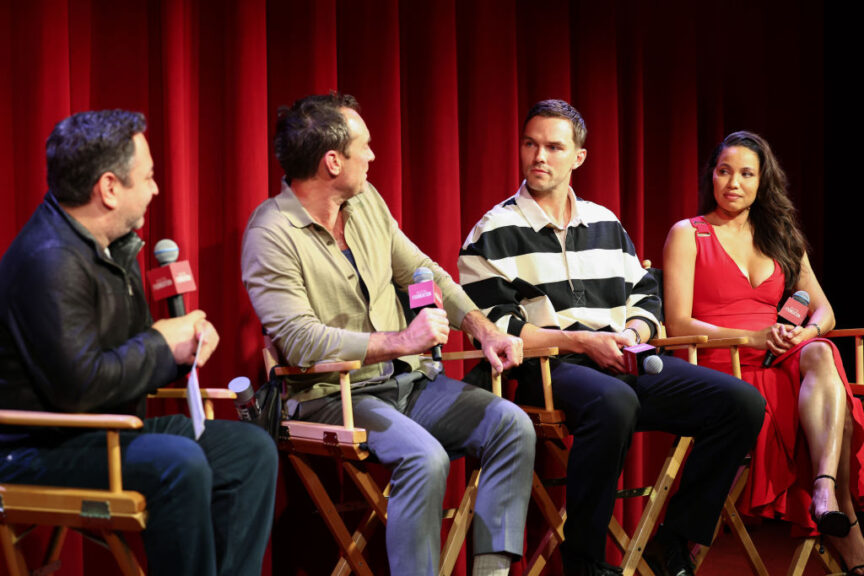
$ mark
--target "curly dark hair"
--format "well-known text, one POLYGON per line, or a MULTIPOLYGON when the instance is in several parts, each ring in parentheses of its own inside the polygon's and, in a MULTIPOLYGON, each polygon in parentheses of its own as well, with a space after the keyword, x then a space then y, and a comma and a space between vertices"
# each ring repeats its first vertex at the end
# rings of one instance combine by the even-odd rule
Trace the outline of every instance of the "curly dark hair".
POLYGON ((351 139, 346 120, 340 109, 347 108, 360 112, 359 102, 352 96, 334 91, 325 95, 312 95, 296 101, 291 107, 279 107, 274 142, 275 153, 289 183, 294 179, 303 180, 312 177, 316 172, 321 159, 329 150, 336 150, 348 158, 348 149, 351 139))
POLYGON ((83 111, 66 118, 56 125, 46 142, 47 185, 59 203, 70 206, 86 205, 90 200, 93 188, 104 173, 110 172, 116 175, 124 186, 130 186, 129 173, 135 152, 134 136, 145 131, 147 126, 145 116, 140 113, 121 110, 83 111))
POLYGON ((807 249, 806 241, 800 228, 797 212, 788 195, 788 179, 767 142, 757 134, 746 131, 739 131, 728 135, 715 149, 703 170, 700 182, 700 213, 707 214, 716 209, 717 203, 714 195, 713 176, 720 154, 727 148, 737 146, 749 149, 758 156, 760 165, 759 174, 759 186, 748 216, 752 228, 754 245, 761 252, 777 261, 785 275, 785 291, 790 294, 798 282, 802 259, 807 249))
POLYGON ((583 148, 587 135, 587 129, 584 120, 579 112, 575 108, 565 101, 558 99, 549 99, 535 103, 527 114, 523 123, 522 128, 523 134, 529 121, 536 116, 556 118, 562 118, 571 122, 573 133, 573 139, 577 148, 583 148))

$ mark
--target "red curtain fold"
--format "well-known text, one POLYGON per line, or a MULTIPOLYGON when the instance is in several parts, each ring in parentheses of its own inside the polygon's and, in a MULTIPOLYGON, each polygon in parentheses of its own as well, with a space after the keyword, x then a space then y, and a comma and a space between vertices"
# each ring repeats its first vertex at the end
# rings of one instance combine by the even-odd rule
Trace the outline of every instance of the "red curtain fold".
POLYGON ((518 144, 519 140, 519 118, 518 69, 514 64, 517 53, 517 18, 515 1, 484 0, 479 2, 457 3, 459 110, 459 123, 461 227, 459 238, 464 241, 468 233, 488 209, 513 194, 520 175, 518 144))
POLYGON ((361 105, 361 112, 373 138, 372 148, 377 160, 370 165, 369 178, 386 202, 398 222, 403 222, 402 126, 402 117, 398 112, 401 108, 401 74, 399 4, 397 0, 376 0, 367 2, 343 2, 339 4, 338 31, 338 82, 330 85, 356 97, 361 105))
MULTIPOLYGON (((726 133, 743 128, 760 132, 772 143, 788 173, 818 274, 832 240, 823 221, 830 213, 825 183, 823 7, 799 0, 697 4, 685 0, 590 2, 586 0, 440 0, 419 3, 394 0, 210 0, 135 0, 120 3, 103 0, 0 0, 0 254, 4 251, 45 194, 44 142, 57 120, 84 109, 121 107, 146 112, 160 192, 152 203, 142 236, 149 245, 140 259, 145 271, 156 265, 149 253, 157 240, 171 236, 191 263, 200 288, 186 303, 204 309, 220 330, 222 347, 200 376, 210 385, 224 386, 233 375, 260 376, 260 327, 240 281, 239 248, 248 215, 262 200, 278 192, 281 173, 271 145, 277 108, 307 94, 337 89, 357 96, 372 134, 376 158, 369 175, 410 237, 454 275, 459 247, 476 220, 489 208, 514 193, 521 181, 518 148, 522 117, 537 99, 555 97, 572 101, 587 119, 589 156, 572 181, 577 195, 606 205, 619 215, 641 254, 661 266, 665 233, 676 220, 695 214, 698 172, 711 149, 726 133)), ((639 435, 627 460, 626 482, 650 476, 667 441, 639 435)), ((853 296, 835 272, 824 285, 841 319, 853 296)), ((289 504, 303 497, 291 485, 280 497, 289 504)), ((633 524, 639 506, 624 510, 625 524, 633 524)), ((165 316, 164 304, 153 302, 154 315, 165 316)), ((281 548, 300 553, 293 540, 281 548)), ((219 412, 231 418, 230 405, 219 412)))

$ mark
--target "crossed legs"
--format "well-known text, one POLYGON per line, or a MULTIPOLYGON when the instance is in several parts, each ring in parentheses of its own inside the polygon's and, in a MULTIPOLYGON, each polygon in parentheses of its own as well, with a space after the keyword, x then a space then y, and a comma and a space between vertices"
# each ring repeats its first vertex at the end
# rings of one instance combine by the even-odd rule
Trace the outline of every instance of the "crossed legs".
MULTIPOLYGON (((853 521, 856 516, 850 490, 850 470, 852 423, 851 412, 846 402, 846 391, 842 380, 837 370, 832 346, 822 341, 814 341, 805 345, 800 352, 800 368, 802 379, 798 402, 800 421, 808 444, 814 476, 830 476, 836 478, 836 483, 827 477, 814 480, 812 496, 811 512, 816 519, 826 512, 839 509, 853 521)), ((846 538, 828 537, 830 541, 850 568, 864 564, 864 539, 860 529, 854 527, 846 538)))

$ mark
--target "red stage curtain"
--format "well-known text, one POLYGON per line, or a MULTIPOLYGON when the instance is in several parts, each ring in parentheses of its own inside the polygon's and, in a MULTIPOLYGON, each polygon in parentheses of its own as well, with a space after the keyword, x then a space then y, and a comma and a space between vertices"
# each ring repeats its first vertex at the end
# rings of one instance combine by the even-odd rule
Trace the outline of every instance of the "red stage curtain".
MULTIPOLYGON (((286 0, 282 1, 182 0, 0 0, 0 254, 4 251, 45 194, 44 141, 55 123, 76 110, 118 107, 146 112, 160 190, 141 234, 150 247, 163 237, 175 238, 200 283, 189 304, 205 309, 222 334, 222 348, 201 375, 209 385, 224 386, 232 376, 260 374, 259 326, 240 281, 239 246, 248 215, 257 204, 278 191, 281 173, 270 143, 277 108, 309 93, 338 89, 357 96, 372 134, 376 158, 369 175, 410 237, 454 274, 459 245, 478 218, 493 204, 511 195, 520 184, 518 146, 521 118, 536 99, 554 97, 571 100, 587 119, 589 155, 572 182, 578 195, 610 207, 620 216, 642 255, 660 263, 666 231, 676 220, 695 214, 698 170, 714 144, 730 131, 744 128, 760 132, 773 144, 789 174, 818 273, 823 266, 825 200, 824 181, 822 6, 798 0, 733 1, 717 5, 690 2, 481 0, 413 2, 390 0, 286 0)), ((636 440, 626 472, 627 480, 648 474, 659 450, 652 439, 636 440)), ((280 507, 303 496, 292 489, 280 495, 280 507)), ((148 250, 139 257, 145 271, 156 265, 148 250)), ((152 303, 155 315, 165 315, 164 304, 152 303)), ((311 550, 278 545, 296 555, 311 550)), ((638 512, 630 509, 624 516, 630 524, 638 512)))

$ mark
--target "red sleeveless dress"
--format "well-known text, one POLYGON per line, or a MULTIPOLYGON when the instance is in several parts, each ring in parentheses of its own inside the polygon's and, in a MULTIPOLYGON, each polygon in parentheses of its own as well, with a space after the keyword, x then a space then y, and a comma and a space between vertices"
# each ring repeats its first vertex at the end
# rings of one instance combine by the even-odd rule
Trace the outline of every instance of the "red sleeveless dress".
MULTIPOLYGON (((765 350, 741 347, 742 378, 757 388, 767 400, 765 419, 753 453, 750 477, 742 499, 741 512, 750 515, 784 519, 797 525, 807 534, 816 534, 816 529, 809 513, 813 475, 806 438, 799 425, 798 401, 801 379, 799 368, 800 351, 805 341, 778 358, 770 368, 762 368, 765 350)), ((771 276, 754 289, 716 238, 712 226, 700 217, 689 220, 696 230, 697 253, 694 279, 693 318, 722 327, 755 330, 776 323, 778 304, 783 295, 785 278, 777 262, 771 276)), ((860 509, 864 490, 864 412, 859 401, 853 397, 837 349, 827 340, 832 347, 836 366, 846 387, 847 405, 852 408, 853 424, 851 475, 850 481, 856 509, 860 509)), ((720 371, 732 373, 728 350, 699 350, 699 364, 720 371)))

